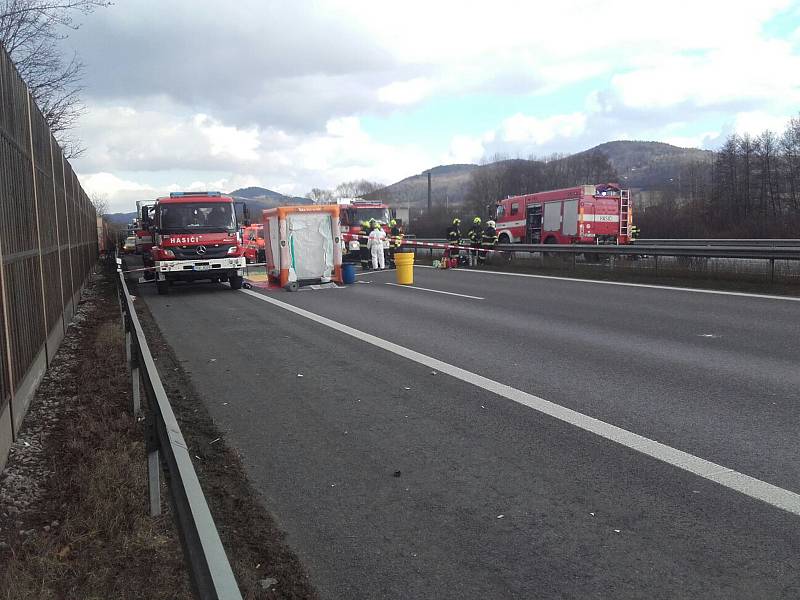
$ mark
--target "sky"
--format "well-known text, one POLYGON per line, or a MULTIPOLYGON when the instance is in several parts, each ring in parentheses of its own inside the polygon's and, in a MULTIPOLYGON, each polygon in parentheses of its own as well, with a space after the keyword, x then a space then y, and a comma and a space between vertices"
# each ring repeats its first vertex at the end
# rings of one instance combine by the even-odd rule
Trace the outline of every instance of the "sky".
POLYGON ((674 0, 670 3, 629 0, 492 1, 408 0, 390 3, 379 0, 239 0, 227 4, 202 0, 116 0, 114 5, 87 16, 63 43, 86 63, 83 97, 86 110, 75 132, 87 150, 72 162, 87 193, 107 199, 110 212, 134 210, 134 201, 177 190, 222 190, 259 185, 288 195, 305 195, 312 187, 331 188, 343 181, 366 179, 389 184, 440 164, 475 163, 498 154, 523 157, 578 152, 607 141, 623 139, 661 141, 684 147, 717 149, 730 133, 781 132, 788 120, 800 113, 800 0, 674 0))

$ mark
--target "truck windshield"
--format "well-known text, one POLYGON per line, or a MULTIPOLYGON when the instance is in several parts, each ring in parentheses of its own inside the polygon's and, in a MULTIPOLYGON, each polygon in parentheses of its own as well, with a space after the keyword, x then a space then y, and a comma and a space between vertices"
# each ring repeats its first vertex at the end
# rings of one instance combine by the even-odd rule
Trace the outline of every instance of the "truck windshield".
POLYGON ((215 202, 213 203, 184 203, 166 204, 160 206, 160 229, 165 232, 172 231, 196 230, 213 231, 230 231, 236 229, 236 222, 232 203, 215 202))
POLYGON ((386 224, 390 222, 391 218, 390 212, 388 208, 356 208, 351 211, 352 217, 350 221, 353 224, 358 224, 362 221, 369 221, 371 218, 382 223, 386 224))

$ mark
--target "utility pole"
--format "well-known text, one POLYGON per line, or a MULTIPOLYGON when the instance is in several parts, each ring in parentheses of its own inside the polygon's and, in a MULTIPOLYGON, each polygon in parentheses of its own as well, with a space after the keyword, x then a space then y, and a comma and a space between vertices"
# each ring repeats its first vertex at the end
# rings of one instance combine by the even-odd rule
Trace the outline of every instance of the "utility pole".
POLYGON ((428 206, 428 212, 430 213, 432 209, 431 183, 431 171, 429 170, 427 174, 428 184, 427 202, 428 206))

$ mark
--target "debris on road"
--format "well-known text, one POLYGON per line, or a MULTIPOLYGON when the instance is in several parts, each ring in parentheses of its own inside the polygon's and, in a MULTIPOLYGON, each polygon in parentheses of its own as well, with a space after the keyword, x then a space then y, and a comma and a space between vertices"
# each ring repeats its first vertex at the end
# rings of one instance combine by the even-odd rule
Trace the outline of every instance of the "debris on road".
POLYGON ((262 589, 268 589, 272 587, 273 586, 277 585, 278 581, 274 578, 267 578, 259 580, 259 584, 261 585, 262 589))
POLYGON ((394 472, 393 475, 395 478, 399 478, 401 475, 402 474, 400 470, 398 470, 394 472))

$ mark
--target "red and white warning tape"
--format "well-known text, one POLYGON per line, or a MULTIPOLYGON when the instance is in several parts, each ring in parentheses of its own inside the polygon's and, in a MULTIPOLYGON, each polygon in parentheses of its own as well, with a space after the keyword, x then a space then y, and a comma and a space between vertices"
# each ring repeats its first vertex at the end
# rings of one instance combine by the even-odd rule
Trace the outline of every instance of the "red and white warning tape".
MULTIPOLYGON (((486 248, 476 248, 470 245, 465 246, 452 244, 429 242, 424 242, 408 239, 403 239, 401 243, 404 246, 410 245, 411 246, 425 247, 446 249, 450 249, 454 251, 465 250, 476 251, 480 253, 501 253, 505 251, 486 248)), ((342 236, 345 239, 368 239, 368 236, 347 233, 343 233, 342 236)), ((392 237, 388 236, 391 241, 392 237)))

